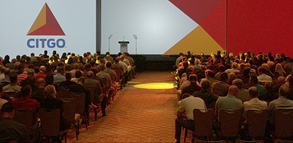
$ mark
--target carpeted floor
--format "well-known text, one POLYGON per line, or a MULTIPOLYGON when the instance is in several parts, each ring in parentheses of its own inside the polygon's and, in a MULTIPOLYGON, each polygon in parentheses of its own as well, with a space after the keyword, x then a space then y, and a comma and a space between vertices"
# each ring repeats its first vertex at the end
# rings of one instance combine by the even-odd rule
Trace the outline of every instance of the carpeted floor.
POLYGON ((96 121, 94 122, 92 112, 90 116, 90 125, 86 131, 85 126, 81 126, 79 140, 76 142, 75 134, 75 130, 71 129, 68 133, 67 142, 72 143, 114 143, 119 142, 124 143, 133 142, 137 143, 144 142, 170 143, 175 141, 174 137, 175 127, 175 123, 177 103, 176 90, 173 84, 175 82, 173 75, 169 72, 143 72, 137 74, 135 79, 130 80, 127 85, 118 95, 111 105, 106 109, 107 116, 101 117, 96 121), (156 83, 149 86, 148 85, 149 83, 156 83), (164 86, 169 87, 168 89, 164 89, 164 86), (146 85, 140 85, 145 83, 146 85), (138 86, 138 88, 133 86, 138 86), (153 89, 146 89, 151 88, 153 89))

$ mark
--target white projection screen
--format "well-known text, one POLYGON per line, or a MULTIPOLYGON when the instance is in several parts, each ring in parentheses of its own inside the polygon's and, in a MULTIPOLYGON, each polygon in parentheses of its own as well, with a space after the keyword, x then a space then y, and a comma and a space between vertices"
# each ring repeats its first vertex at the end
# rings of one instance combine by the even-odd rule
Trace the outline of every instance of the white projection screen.
POLYGON ((64 52, 69 52, 82 55, 86 52, 96 52, 96 0, 64 0, 60 1, 54 0, 0 0, 0 56, 10 55, 13 59, 16 55, 20 55, 33 53, 37 56, 47 50, 50 56, 55 49, 60 56, 64 52))
POLYGON ((109 52, 112 54, 117 54, 120 50, 120 46, 118 41, 129 41, 128 48, 128 52, 131 54, 152 54, 159 55, 163 54, 199 25, 191 19, 168 0, 102 0, 102 15, 101 19, 102 23, 102 36, 101 43, 102 41, 101 53, 109 52), (135 38, 136 35, 137 41, 135 38))

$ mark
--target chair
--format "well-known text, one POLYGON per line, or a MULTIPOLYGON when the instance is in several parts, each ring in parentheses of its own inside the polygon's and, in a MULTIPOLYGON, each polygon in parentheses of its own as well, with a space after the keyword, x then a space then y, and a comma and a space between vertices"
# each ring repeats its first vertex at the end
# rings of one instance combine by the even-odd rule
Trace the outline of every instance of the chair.
POLYGON ((72 98, 72 95, 70 94, 70 90, 63 87, 60 87, 59 91, 56 93, 56 98, 60 99, 63 98, 72 98))
MULTIPOLYGON (((209 111, 203 112, 198 109, 194 109, 193 112, 194 121, 195 129, 193 133, 195 136, 200 137, 207 137, 208 142, 209 141, 211 136, 212 136, 213 129, 214 115, 214 110, 211 108, 207 110, 209 111)), ((194 142, 194 138, 193 137, 192 142, 194 142)))
POLYGON ((64 119, 65 119, 71 123, 73 123, 75 127, 76 131, 76 138, 78 141, 79 129, 79 124, 80 114, 76 114, 75 111, 76 106, 74 98, 61 98, 61 99, 63 103, 63 115, 64 119))
POLYGON ((39 116, 41 121, 41 128, 42 134, 45 139, 49 139, 48 140, 49 143, 51 138, 53 142, 54 137, 55 138, 57 138, 58 142, 62 143, 61 142, 63 137, 65 137, 65 143, 67 142, 66 139, 67 131, 69 130, 61 131, 60 130, 60 111, 59 109, 49 110, 41 108, 38 113, 39 116))
POLYGON ((89 121, 87 115, 85 113, 85 93, 81 92, 75 92, 71 94, 75 95, 74 96, 75 104, 75 113, 80 115, 82 118, 83 116, 83 118, 86 123, 86 129, 88 129, 89 121))
POLYGON ((251 141, 247 140, 242 140, 239 142, 264 142, 266 128, 268 117, 268 111, 266 110, 248 110, 246 114, 247 114, 247 119, 246 117, 247 123, 247 135, 250 139, 251 137, 251 141))
POLYGON ((2 96, 2 98, 8 100, 8 101, 12 101, 14 99, 19 97, 19 92, 4 92, 2 96))
POLYGON ((97 112, 99 105, 100 107, 99 103, 101 103, 99 99, 97 98, 100 97, 99 93, 96 88, 92 87, 88 88, 86 88, 90 91, 90 95, 91 101, 93 104, 94 105, 90 107, 93 108, 95 117, 95 120, 97 120, 97 114, 98 110, 97 112))
MULTIPOLYGON (((275 135, 277 139, 277 141, 281 141, 289 139, 292 143, 292 137, 291 139, 293 132, 293 109, 276 109, 275 112, 275 135)), ((288 142, 290 141, 286 141, 284 142, 288 142)))
POLYGON ((221 129, 220 134, 221 137, 226 139, 231 140, 231 139, 235 141, 236 137, 237 138, 240 125, 241 116, 241 112, 240 110, 230 111, 229 112, 222 110, 221 109, 219 113, 219 117, 220 129, 221 129))
POLYGON ((28 135, 33 137, 35 139, 34 137, 36 137, 36 132, 33 131, 37 128, 35 127, 34 129, 33 123, 34 125, 35 115, 35 111, 33 110, 16 110, 15 114, 13 119, 16 121, 25 125, 27 129, 28 133, 28 135))

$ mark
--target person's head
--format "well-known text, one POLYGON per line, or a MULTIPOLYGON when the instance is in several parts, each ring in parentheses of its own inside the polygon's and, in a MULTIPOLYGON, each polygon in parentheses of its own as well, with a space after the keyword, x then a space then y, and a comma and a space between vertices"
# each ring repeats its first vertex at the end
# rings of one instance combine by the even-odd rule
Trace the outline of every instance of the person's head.
POLYGON ((1 110, 2 111, 2 115, 3 119, 4 117, 8 117, 12 119, 14 117, 15 111, 15 107, 11 102, 7 102, 5 103, 4 103, 1 110))
POLYGON ((44 89, 46 85, 46 83, 44 78, 39 78, 36 80, 36 84, 39 89, 44 89))
POLYGON ((77 70, 75 73, 75 77, 78 78, 80 78, 82 75, 81 71, 77 70))
POLYGON ((238 89, 242 89, 243 85, 243 81, 240 79, 234 79, 232 82, 233 85, 237 86, 238 89))
POLYGON ((93 71, 88 71, 87 74, 87 78, 88 78, 92 79, 94 76, 94 75, 93 71))
POLYGON ((44 90, 45 92, 46 99, 53 99, 57 97, 55 96, 56 94, 55 86, 53 85, 47 85, 44 90))
POLYGON ((32 93, 32 89, 30 85, 26 85, 21 88, 20 97, 30 97, 32 93))
POLYGON ((104 64, 100 64, 98 67, 99 71, 104 71, 105 69, 105 65, 104 64))
POLYGON ((256 76, 256 70, 252 68, 251 67, 249 74, 249 76, 256 76))
POLYGON ((279 89, 279 96, 287 97, 289 92, 289 87, 286 85, 282 85, 279 89))
POLYGON ((41 66, 39 69, 39 71, 45 73, 46 71, 46 67, 45 66, 41 66))
POLYGON ((283 76, 279 76, 277 80, 278 85, 281 85, 285 83, 285 77, 283 76))
POLYGON ((255 87, 250 87, 248 91, 250 99, 258 97, 259 93, 257 88, 255 87))
POLYGON ((208 91, 210 88, 210 84, 209 80, 201 80, 200 87, 201 85, 202 90, 208 91))
POLYGON ((256 85, 258 82, 258 78, 255 76, 251 76, 249 80, 249 83, 252 87, 252 85, 256 85))
POLYGON ((231 66, 232 69, 238 69, 238 64, 235 62, 233 62, 231 66))
POLYGON ((196 83, 197 81, 197 75, 195 74, 190 74, 189 77, 190 82, 192 83, 196 83))
POLYGON ((229 83, 231 84, 233 80, 237 78, 236 74, 233 72, 231 73, 229 73, 229 83))
POLYGON ((64 74, 64 70, 65 70, 63 66, 59 66, 57 69, 57 72, 61 74, 64 74))
POLYGON ((220 81, 224 81, 224 82, 228 83, 228 73, 224 72, 220 74, 220 81))
POLYGON ((45 77, 46 85, 53 84, 54 79, 53 74, 47 74, 46 79, 45 77))
POLYGON ((66 72, 65 75, 65 77, 66 81, 70 81, 72 77, 72 74, 70 72, 66 72))
POLYGON ((111 68, 112 64, 111 62, 107 62, 106 65, 107 68, 111 68))
POLYGON ((228 90, 228 95, 233 95, 231 96, 237 97, 238 96, 239 88, 238 90, 237 86, 233 85, 231 85, 228 90))
POLYGON ((9 78, 11 83, 16 83, 17 81, 17 74, 16 73, 12 73, 9 78))
POLYGON ((265 68, 261 66, 261 67, 258 68, 258 74, 261 75, 261 74, 265 73, 266 69, 265 68))
POLYGON ((270 81, 266 81, 268 82, 265 82, 265 86, 264 86, 267 92, 268 91, 272 91, 274 86, 274 83, 270 81))

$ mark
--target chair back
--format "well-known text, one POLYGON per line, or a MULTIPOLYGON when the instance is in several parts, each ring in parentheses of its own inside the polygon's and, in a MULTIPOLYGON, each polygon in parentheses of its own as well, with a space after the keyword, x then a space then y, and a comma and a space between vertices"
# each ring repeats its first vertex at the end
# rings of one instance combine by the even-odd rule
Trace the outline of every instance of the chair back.
POLYGON ((73 98, 61 98, 61 100, 63 103, 63 118, 70 122, 70 123, 74 123, 75 121, 75 106, 76 108, 75 99, 73 98))
POLYGON ((90 96, 92 103, 97 105, 99 103, 104 99, 100 99, 101 96, 100 95, 96 88, 92 87, 87 87, 89 88, 85 88, 88 89, 90 92, 90 96))
POLYGON ((77 92, 73 93, 75 101, 75 113, 84 114, 85 102, 85 93, 81 92, 77 92))
POLYGON ((221 131, 221 135, 224 137, 236 137, 238 135, 238 131, 241 117, 241 111, 239 110, 237 110, 229 112, 222 110, 220 110, 219 117, 221 131))
POLYGON ((266 110, 248 110, 247 113, 247 118, 248 132, 248 136, 253 137, 264 137, 265 133, 266 127, 268 116, 268 111, 266 110))
POLYGON ((71 94, 70 95, 70 90, 63 87, 60 87, 58 92, 56 93, 56 97, 57 99, 66 98, 73 98, 71 94))
POLYGON ((194 133, 196 136, 203 137, 208 137, 212 135, 213 128, 214 114, 214 110, 209 108, 207 112, 202 112, 198 109, 194 109, 193 112, 195 128, 194 133))
POLYGON ((39 108, 39 115, 41 122, 41 130, 44 136, 52 137, 55 136, 59 136, 60 122, 60 109, 57 108, 53 110, 49 110, 41 108, 40 110, 39 108))
POLYGON ((293 132, 293 109, 276 109, 275 112, 275 129, 276 137, 283 138, 287 137, 291 137, 293 132))
POLYGON ((2 96, 2 98, 7 100, 10 101, 11 101, 11 99, 19 98, 19 92, 4 92, 2 96))
POLYGON ((13 120, 14 120, 25 125, 27 129, 28 133, 28 135, 32 135, 33 126, 35 118, 35 111, 33 110, 16 110, 13 120))
POLYGON ((111 66, 112 70, 114 70, 117 76, 116 81, 117 82, 121 81, 119 80, 122 79, 123 74, 123 70, 117 67, 112 67, 111 66))

